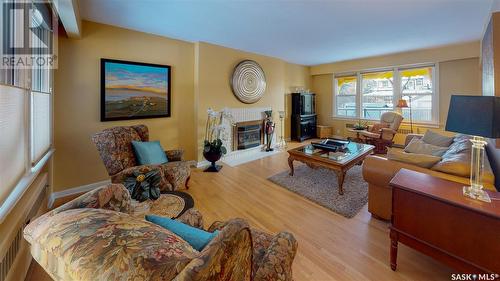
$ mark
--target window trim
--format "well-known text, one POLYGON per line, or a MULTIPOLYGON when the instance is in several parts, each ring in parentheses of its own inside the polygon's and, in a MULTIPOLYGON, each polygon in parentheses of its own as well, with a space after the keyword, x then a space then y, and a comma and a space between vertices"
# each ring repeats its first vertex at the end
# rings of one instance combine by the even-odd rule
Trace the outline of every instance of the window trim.
MULTIPOLYGON (((400 71, 417 68, 432 67, 433 71, 432 75, 433 79, 432 108, 432 121, 417 121, 413 120, 412 124, 428 127, 434 127, 436 128, 440 126, 439 105, 439 63, 420 63, 416 64, 411 64, 388 67, 372 68, 356 71, 352 71, 333 73, 333 103, 332 118, 336 120, 347 121, 360 120, 364 122, 373 122, 378 120, 363 118, 361 113, 362 105, 362 96, 361 92, 362 80, 362 74, 377 72, 393 71, 394 82, 393 91, 393 100, 397 100, 401 99, 402 95, 400 81, 400 71), (336 79, 350 76, 356 76, 356 115, 358 116, 353 117, 338 115, 337 112, 337 86, 336 79)), ((411 123, 405 118, 402 123, 406 125, 411 123)), ((393 103, 393 110, 395 110, 395 104, 393 103)))
POLYGON ((0 225, 2 224, 9 214, 15 207, 24 194, 36 179, 43 169, 44 166, 48 163, 52 156, 55 150, 52 149, 48 151, 36 165, 28 170, 15 186, 5 200, 0 206, 0 225))

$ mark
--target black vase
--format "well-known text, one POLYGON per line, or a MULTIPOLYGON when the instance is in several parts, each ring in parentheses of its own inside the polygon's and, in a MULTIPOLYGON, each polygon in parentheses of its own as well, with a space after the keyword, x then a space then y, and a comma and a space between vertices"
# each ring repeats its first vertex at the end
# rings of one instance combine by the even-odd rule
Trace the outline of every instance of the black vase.
POLYGON ((207 161, 211 162, 211 166, 204 170, 204 172, 218 172, 222 167, 222 165, 216 165, 216 161, 218 161, 222 156, 223 155, 219 152, 216 152, 211 151, 207 152, 203 152, 203 155, 207 161))

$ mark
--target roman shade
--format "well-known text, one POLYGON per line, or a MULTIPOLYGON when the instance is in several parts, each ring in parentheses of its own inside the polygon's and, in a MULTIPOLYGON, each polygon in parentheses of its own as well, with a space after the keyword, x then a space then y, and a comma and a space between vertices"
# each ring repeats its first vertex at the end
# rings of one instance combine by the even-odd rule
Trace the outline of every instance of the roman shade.
POLYGON ((31 129, 31 156, 32 164, 36 164, 49 150, 51 145, 51 103, 50 94, 37 92, 32 92, 31 99, 31 120, 32 124, 31 129))
POLYGON ((0 130, 1 134, 0 143, 0 180, 1 184, 0 193, 0 206, 4 203, 6 199, 17 184, 19 180, 26 172, 26 162, 28 155, 28 148, 25 141, 25 132, 27 121, 25 116, 26 100, 25 90, 19 88, 0 85, 0 130))

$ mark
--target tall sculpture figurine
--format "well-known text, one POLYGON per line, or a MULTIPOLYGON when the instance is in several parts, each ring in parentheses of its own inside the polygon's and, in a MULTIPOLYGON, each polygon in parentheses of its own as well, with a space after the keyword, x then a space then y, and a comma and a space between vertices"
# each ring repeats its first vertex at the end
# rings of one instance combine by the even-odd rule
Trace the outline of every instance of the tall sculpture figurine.
POLYGON ((272 112, 270 109, 269 111, 265 111, 266 117, 265 124, 266 142, 267 142, 266 147, 266 152, 273 151, 273 148, 271 148, 272 139, 274 132, 275 128, 275 124, 272 119, 272 112))

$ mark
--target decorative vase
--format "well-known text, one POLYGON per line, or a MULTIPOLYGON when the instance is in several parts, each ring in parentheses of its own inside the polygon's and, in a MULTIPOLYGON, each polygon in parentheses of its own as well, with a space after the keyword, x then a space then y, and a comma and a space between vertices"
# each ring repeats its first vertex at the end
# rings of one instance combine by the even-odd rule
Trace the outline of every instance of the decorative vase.
POLYGON ((204 172, 218 172, 222 167, 222 165, 216 165, 216 161, 218 161, 222 156, 221 152, 217 152, 209 151, 207 152, 203 152, 203 155, 207 161, 211 162, 211 166, 204 170, 204 172))

